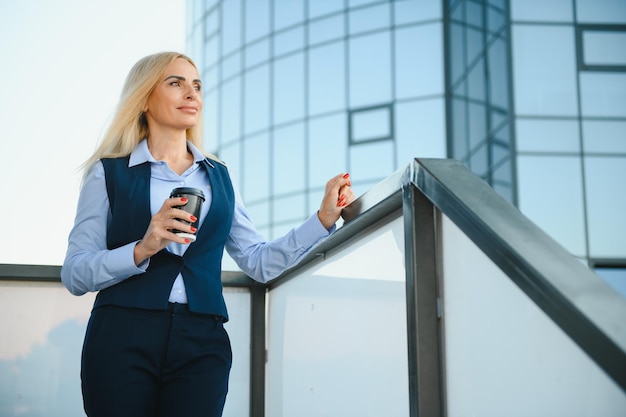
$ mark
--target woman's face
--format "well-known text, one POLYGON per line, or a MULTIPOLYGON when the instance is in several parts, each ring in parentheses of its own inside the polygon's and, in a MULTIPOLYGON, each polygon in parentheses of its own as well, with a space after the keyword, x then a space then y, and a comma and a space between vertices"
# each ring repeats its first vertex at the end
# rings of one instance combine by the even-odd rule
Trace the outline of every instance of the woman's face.
POLYGON ((167 66, 161 78, 148 98, 144 111, 148 122, 149 129, 151 133, 161 130, 185 130, 194 126, 198 123, 202 110, 202 103, 201 82, 196 68, 189 62, 182 58, 177 58, 167 66))

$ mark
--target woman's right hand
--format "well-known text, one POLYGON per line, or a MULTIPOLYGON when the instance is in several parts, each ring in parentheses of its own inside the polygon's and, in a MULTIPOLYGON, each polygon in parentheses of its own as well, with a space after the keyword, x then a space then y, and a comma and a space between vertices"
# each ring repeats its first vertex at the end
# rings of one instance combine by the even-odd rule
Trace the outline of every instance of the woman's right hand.
POLYGON ((187 199, 183 197, 167 198, 161 208, 157 213, 152 216, 150 223, 142 239, 135 245, 134 252, 134 260, 136 265, 139 265, 147 259, 162 250, 171 242, 183 244, 191 243, 189 239, 177 236, 171 231, 175 229, 195 234, 196 230, 191 225, 195 220, 194 216, 187 212, 178 208, 174 208, 187 204, 187 199), (188 224, 180 221, 180 219, 190 223, 188 224))

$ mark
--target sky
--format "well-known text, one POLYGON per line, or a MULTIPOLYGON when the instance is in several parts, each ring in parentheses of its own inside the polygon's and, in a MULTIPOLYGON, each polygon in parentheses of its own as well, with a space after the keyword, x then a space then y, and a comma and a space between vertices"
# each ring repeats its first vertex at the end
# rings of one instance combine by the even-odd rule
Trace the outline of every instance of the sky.
POLYGON ((0 263, 16 264, 61 265, 65 254, 67 238, 73 224, 82 173, 79 168, 95 149, 114 110, 126 75, 134 63, 148 54, 166 50, 185 51, 186 0, 109 0, 105 2, 92 0, 1 0, 0 5, 0 79, 2 83, 0 90, 0 216, 3 234, 0 244, 0 263))

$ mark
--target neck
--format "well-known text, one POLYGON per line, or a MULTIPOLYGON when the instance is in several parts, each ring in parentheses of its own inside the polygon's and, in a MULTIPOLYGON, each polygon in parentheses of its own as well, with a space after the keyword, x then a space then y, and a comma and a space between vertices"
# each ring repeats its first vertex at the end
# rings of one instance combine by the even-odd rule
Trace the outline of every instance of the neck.
POLYGON ((185 135, 185 130, 179 135, 162 135, 150 133, 148 139, 148 147, 152 156, 157 160, 166 162, 171 169, 181 175, 193 162, 193 157, 187 148, 187 143, 185 135))

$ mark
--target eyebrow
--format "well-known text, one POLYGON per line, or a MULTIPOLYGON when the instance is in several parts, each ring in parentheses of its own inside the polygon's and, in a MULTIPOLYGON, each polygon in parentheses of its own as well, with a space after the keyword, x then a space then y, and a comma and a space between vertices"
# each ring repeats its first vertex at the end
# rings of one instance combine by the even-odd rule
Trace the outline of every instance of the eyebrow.
MULTIPOLYGON (((176 75, 172 75, 165 78, 167 79, 163 80, 166 81, 173 78, 178 80, 181 81, 186 81, 186 78, 181 76, 176 75)), ((197 83, 202 84, 202 81, 199 79, 194 79, 193 82, 197 83)))

